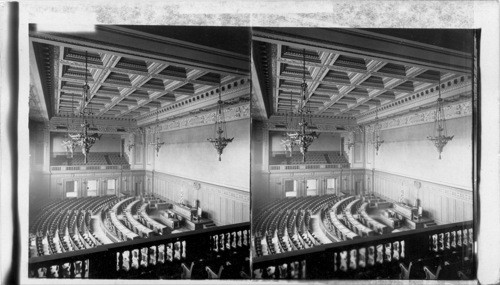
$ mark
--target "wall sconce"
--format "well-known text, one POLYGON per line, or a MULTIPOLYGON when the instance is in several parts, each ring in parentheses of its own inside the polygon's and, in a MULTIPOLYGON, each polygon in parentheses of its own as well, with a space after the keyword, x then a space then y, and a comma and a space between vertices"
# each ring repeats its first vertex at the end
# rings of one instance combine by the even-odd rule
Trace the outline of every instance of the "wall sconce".
POLYGON ((132 144, 129 140, 128 149, 129 153, 133 147, 134 149, 135 145, 135 142, 133 143, 132 144))
POLYGON ((355 143, 353 140, 352 142, 350 138, 347 143, 348 150, 350 150, 355 144, 355 143))
POLYGON ((198 182, 194 182, 193 185, 195 190, 199 190, 201 188, 201 184, 198 182))

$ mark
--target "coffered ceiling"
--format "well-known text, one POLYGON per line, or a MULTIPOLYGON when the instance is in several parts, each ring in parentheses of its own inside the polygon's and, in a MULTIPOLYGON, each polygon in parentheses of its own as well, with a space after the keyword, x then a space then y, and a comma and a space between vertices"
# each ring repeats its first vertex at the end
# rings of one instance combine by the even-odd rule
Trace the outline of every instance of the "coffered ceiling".
MULTIPOLYGON (((398 102, 402 99, 430 90, 434 91, 441 81, 443 88, 450 82, 470 80, 472 63, 472 57, 469 53, 407 40, 387 35, 362 30, 348 29, 287 29, 257 28, 253 31, 253 55, 254 67, 257 72, 253 74, 254 80, 258 82, 266 117, 283 115, 299 106, 303 69, 303 55, 305 51, 305 74, 307 85, 307 104, 314 117, 346 117, 358 118, 378 108, 398 102)), ((472 43, 470 31, 463 34, 465 42, 472 43)))
MULTIPOLYGON (((137 120, 163 108, 167 116, 169 111, 180 105, 185 106, 203 101, 202 105, 198 104, 196 108, 210 108, 216 104, 219 87, 233 86, 242 80, 247 81, 250 67, 248 54, 242 54, 246 47, 236 49, 232 46, 225 49, 223 44, 212 46, 201 45, 193 41, 180 40, 163 36, 161 30, 170 27, 154 27, 154 33, 148 33, 147 29, 135 29, 131 27, 109 26, 97 26, 95 33, 66 34, 35 31, 36 27, 31 25, 30 38, 33 59, 31 59, 32 79, 32 86, 39 86, 37 91, 47 105, 46 119, 53 117, 70 116, 82 108, 82 89, 87 75, 90 91, 90 98, 87 108, 91 109, 96 118, 137 120)), ((240 28, 232 30, 227 28, 223 31, 214 31, 216 38, 225 43, 234 33, 245 33, 249 38, 249 30, 240 28)), ((211 37, 210 29, 204 28, 199 30, 201 38, 211 37)), ((185 28, 192 35, 196 35, 196 27, 185 28)), ((232 42, 231 45, 239 45, 248 46, 248 42, 232 42)), ((229 93, 223 91, 223 99, 229 93)), ((177 26, 178 32, 183 30, 177 26)))

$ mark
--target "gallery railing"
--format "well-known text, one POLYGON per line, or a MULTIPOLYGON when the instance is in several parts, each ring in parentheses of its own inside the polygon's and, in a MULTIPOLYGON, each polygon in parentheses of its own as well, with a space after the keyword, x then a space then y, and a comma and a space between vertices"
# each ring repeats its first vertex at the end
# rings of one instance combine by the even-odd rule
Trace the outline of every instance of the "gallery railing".
POLYGON ((468 221, 408 231, 404 231, 385 235, 322 245, 306 249, 252 258, 254 278, 275 279, 357 279, 382 277, 401 273, 400 263, 407 268, 411 261, 414 263, 413 270, 417 261, 425 263, 426 260, 444 260, 451 256, 461 256, 470 261, 471 272, 468 277, 473 280, 475 275, 473 258, 474 238, 472 221, 468 221))
MULTIPOLYGON (((210 228, 192 232, 184 232, 155 237, 105 245, 89 249, 46 256, 34 257, 29 260, 29 278, 69 278, 114 279, 165 278, 181 278, 182 264, 190 267, 191 262, 198 262, 202 260, 205 265, 217 264, 225 260, 238 260, 244 262, 248 262, 250 243, 250 222, 210 228)), ((212 268, 213 272, 219 268, 212 268)))
POLYGON ((78 165, 74 166, 51 166, 50 169, 51 172, 65 172, 84 171, 91 171, 112 170, 130 170, 130 165, 78 165))
POLYGON ((269 170, 273 172, 276 171, 283 171, 298 170, 319 169, 343 169, 350 168, 350 164, 348 163, 338 163, 334 164, 305 164, 283 165, 269 165, 269 170))

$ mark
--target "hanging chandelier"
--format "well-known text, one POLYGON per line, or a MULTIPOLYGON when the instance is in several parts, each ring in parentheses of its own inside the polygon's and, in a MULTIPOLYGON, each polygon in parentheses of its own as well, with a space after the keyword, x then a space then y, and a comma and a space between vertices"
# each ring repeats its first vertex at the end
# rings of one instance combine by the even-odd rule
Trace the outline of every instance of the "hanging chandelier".
POLYGON ((150 143, 150 145, 154 145, 155 147, 156 152, 156 156, 158 156, 160 148, 166 143, 164 142, 160 142, 160 138, 155 134, 159 133, 160 128, 159 126, 158 109, 157 111, 157 115, 155 128, 153 130, 153 142, 150 143))
POLYGON ((232 138, 225 137, 224 133, 228 134, 227 133, 226 128, 226 122, 224 116, 223 107, 224 103, 221 98, 222 89, 220 84, 219 87, 219 97, 216 115, 215 114, 214 137, 212 138, 208 138, 207 140, 212 143, 217 152, 219 156, 219 161, 221 161, 221 156, 224 149, 227 145, 233 141, 234 137, 232 138))
MULTIPOLYGON (((73 158, 73 153, 77 146, 77 142, 70 137, 68 132, 66 135, 62 142, 63 147, 67 150, 66 151, 67 158, 73 158)), ((69 121, 69 114, 67 114, 67 129, 69 133, 70 124, 69 121)), ((73 117, 71 114, 72 118, 72 123, 73 121, 73 117)))
POLYGON ((307 94, 306 71, 305 49, 303 49, 303 72, 300 101, 296 112, 293 111, 292 97, 292 93, 290 93, 290 102, 291 106, 290 115, 290 120, 286 116, 286 127, 288 131, 283 136, 281 142, 284 146, 287 154, 292 155, 293 149, 296 145, 303 157, 303 163, 306 163, 306 154, 309 147, 319 136, 315 131, 309 131, 311 124, 312 126, 311 112, 307 104, 307 94))
POLYGON ((434 136, 427 136, 428 139, 433 142, 439 154, 439 159, 441 159, 441 154, 445 145, 452 140, 454 136, 448 136, 447 132, 443 106, 444 101, 441 97, 441 76, 439 80, 438 93, 438 98, 436 104, 436 108, 434 126, 434 136))
MULTIPOLYGON (((68 148, 73 150, 76 146, 80 146, 84 157, 84 163, 87 164, 88 160, 87 156, 95 142, 101 138, 102 134, 100 135, 96 133, 89 135, 89 130, 91 125, 88 120, 93 115, 91 106, 89 109, 88 105, 90 98, 88 80, 87 72, 88 68, 88 59, 87 52, 85 52, 85 83, 83 86, 82 99, 80 109, 80 114, 82 117, 81 132, 76 134, 68 134, 68 138, 62 143, 68 148)), ((73 107, 73 98, 72 100, 72 109, 73 107)))
POLYGON ((378 155, 378 151, 380 147, 384 142, 384 140, 381 140, 381 136, 380 134, 381 130, 381 126, 379 122, 378 113, 378 109, 376 109, 375 125, 373 127, 372 139, 372 143, 376 151, 376 155, 378 155))

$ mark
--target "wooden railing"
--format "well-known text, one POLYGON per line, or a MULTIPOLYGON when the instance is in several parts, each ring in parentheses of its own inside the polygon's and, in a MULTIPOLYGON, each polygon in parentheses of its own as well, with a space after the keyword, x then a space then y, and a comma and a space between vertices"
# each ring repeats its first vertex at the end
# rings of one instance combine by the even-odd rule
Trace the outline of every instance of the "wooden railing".
POLYGON ((91 171, 112 170, 130 170, 130 165, 78 165, 74 166, 51 166, 50 169, 51 172, 60 172, 85 171, 91 171))
MULTIPOLYGON (((194 232, 186 232, 99 246, 95 248, 46 256, 34 257, 29 260, 29 278, 76 278, 105 279, 182 278, 179 274, 182 270, 181 264, 184 263, 188 268, 191 262, 199 263, 203 259, 203 266, 211 266, 227 260, 239 264, 248 263, 250 243, 250 223, 243 223, 205 229, 194 232)), ((213 272, 219 269, 212 267, 213 272)))
POLYGON ((269 165, 269 170, 272 171, 282 171, 299 170, 320 169, 341 169, 350 168, 350 164, 348 163, 341 163, 339 164, 306 164, 284 165, 269 165))
POLYGON ((475 274, 472 251, 474 247, 473 222, 467 222, 450 224, 409 231, 400 232, 379 236, 322 245, 307 249, 253 258, 253 278, 276 279, 343 279, 386 278, 391 275, 397 275, 401 272, 400 263, 407 267, 410 262, 416 263, 439 258, 443 261, 448 256, 468 256, 469 262, 471 259, 471 273, 468 277, 474 280, 475 274))

